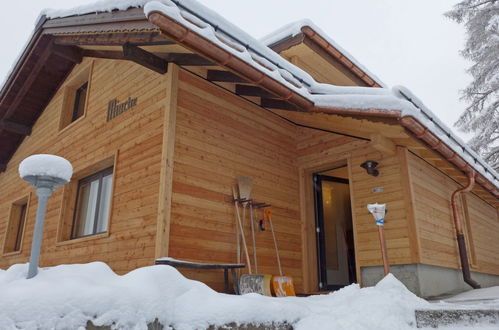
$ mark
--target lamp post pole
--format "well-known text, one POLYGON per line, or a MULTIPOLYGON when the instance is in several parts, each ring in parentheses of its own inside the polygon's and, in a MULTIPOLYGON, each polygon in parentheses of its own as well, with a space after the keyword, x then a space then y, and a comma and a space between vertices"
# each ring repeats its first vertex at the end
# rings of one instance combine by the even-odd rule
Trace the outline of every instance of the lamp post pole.
POLYGON ((44 222, 48 199, 56 189, 70 181, 73 169, 71 163, 65 159, 59 156, 44 154, 39 154, 30 156, 23 160, 19 166, 19 173, 21 178, 29 183, 35 188, 38 199, 37 211, 32 243, 30 259, 28 270, 27 279, 31 279, 37 275, 40 256, 40 251, 41 247, 44 222))
POLYGON ((27 279, 29 279, 37 275, 38 271, 39 260, 42 237, 44 222, 44 218, 46 213, 47 201, 52 194, 52 190, 46 187, 36 188, 36 193, 39 198, 38 202, 37 211, 32 244, 31 253, 28 272, 27 279))

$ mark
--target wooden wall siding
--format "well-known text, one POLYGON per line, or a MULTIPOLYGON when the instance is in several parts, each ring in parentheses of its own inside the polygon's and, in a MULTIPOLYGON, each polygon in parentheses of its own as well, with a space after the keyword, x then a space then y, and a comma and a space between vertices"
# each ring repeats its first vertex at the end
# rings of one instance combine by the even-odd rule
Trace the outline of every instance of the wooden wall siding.
POLYGON ((486 273, 499 274, 499 221, 497 209, 487 204, 482 200, 476 196, 468 193, 465 198, 468 212, 470 228, 473 238, 474 250, 476 257, 476 267, 472 267, 472 270, 486 273))
MULTIPOLYGON (((458 250, 453 222, 450 202, 452 193, 461 186, 448 177, 419 158, 411 154, 409 163, 411 175, 414 179, 415 205, 415 211, 422 252, 421 263, 457 268, 460 267, 458 250)), ((497 252, 499 248, 499 223, 496 209, 473 194, 469 193, 464 197, 466 201, 476 257, 476 266, 472 270, 486 273, 499 274, 499 258, 497 252)))
MULTIPOLYGON (((235 263, 236 259, 235 217, 234 206, 230 201, 237 176, 242 175, 253 177, 254 184, 251 194, 254 200, 272 204, 276 233, 284 272, 294 277, 299 291, 302 287, 301 272, 301 239, 298 194, 298 173, 295 164, 295 127, 274 115, 244 100, 185 71, 180 70, 179 75, 176 136, 173 179, 173 195, 169 253, 170 257, 208 262, 235 263)), ((274 249, 270 231, 256 232, 259 273, 278 274, 274 249)), ((204 272, 181 270, 190 278, 200 280, 219 290, 223 289, 223 277, 220 271, 204 272)), ((247 242, 251 243, 249 227, 246 225, 247 242)))
POLYGON ((412 248, 416 243, 409 238, 410 229, 409 227, 403 188, 404 178, 401 172, 401 163, 399 155, 386 156, 372 148, 369 141, 362 140, 300 127, 298 137, 297 163, 303 178, 303 192, 310 196, 305 196, 302 202, 303 207, 310 208, 301 215, 307 224, 304 229, 305 243, 304 270, 308 273, 308 281, 311 290, 318 285, 314 282, 317 275, 314 268, 316 263, 315 250, 315 223, 312 190, 307 191, 306 186, 311 184, 311 176, 313 172, 328 170, 333 166, 348 162, 354 226, 354 237, 356 249, 357 274, 360 274, 359 269, 364 266, 382 265, 382 261, 377 228, 372 217, 366 208, 367 204, 376 202, 387 203, 389 213, 386 218, 385 230, 387 241, 389 259, 392 264, 405 264, 413 262, 412 248), (372 177, 359 165, 368 159, 378 161, 379 177, 372 177), (383 187, 385 191, 376 193, 371 191, 376 187, 383 187))
MULTIPOLYGON (((67 263, 83 263, 97 260, 107 262, 117 273, 124 273, 135 268, 153 264, 154 257, 162 136, 163 109, 166 102, 165 77, 128 61, 94 60, 86 117, 71 124, 62 131, 58 129, 64 85, 52 100, 34 126, 32 135, 26 138, 13 157, 5 173, 0 174, 0 184, 2 191, 0 198, 0 246, 3 242, 10 203, 33 190, 18 177, 17 167, 21 160, 34 153, 50 153, 66 157, 72 164, 77 172, 103 159, 117 154, 114 176, 115 183, 113 194, 109 237, 96 239, 69 241, 61 244, 56 242, 63 188, 57 190, 49 200, 42 242, 41 267, 67 263), (116 98, 124 102, 128 97, 138 97, 137 106, 108 122, 106 118, 108 101, 116 98)), ((33 192, 29 210, 21 254, 0 257, 0 269, 14 263, 26 262, 29 255, 38 199, 33 192)), ((90 59, 86 59, 73 71, 68 80, 86 65, 90 59)))

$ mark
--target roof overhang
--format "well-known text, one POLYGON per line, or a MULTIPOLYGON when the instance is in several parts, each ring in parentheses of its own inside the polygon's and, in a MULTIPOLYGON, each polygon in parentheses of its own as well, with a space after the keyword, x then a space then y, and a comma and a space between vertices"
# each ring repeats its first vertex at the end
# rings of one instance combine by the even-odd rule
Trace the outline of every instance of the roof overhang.
MULTIPOLYGON (((239 58, 229 51, 169 16, 159 11, 152 10, 148 14, 148 19, 155 25, 159 27, 163 34, 172 40, 226 68, 243 79, 251 82, 257 86, 262 88, 278 97, 283 101, 291 103, 297 110, 312 113, 323 113, 379 120, 387 119, 396 121, 415 137, 465 173, 473 170, 477 172, 476 180, 480 185, 497 198, 499 197, 499 190, 494 183, 475 169, 475 164, 471 164, 457 153, 438 136, 430 131, 423 123, 413 116, 404 116, 402 110, 371 109, 357 109, 322 107, 315 106, 313 102, 304 97, 278 80, 273 78, 266 72, 258 69, 239 58)), ((313 35, 313 30, 308 32, 313 35)))
POLYGON ((290 34, 268 46, 278 53, 280 53, 293 47, 303 43, 316 52, 320 56, 324 57, 330 60, 329 62, 346 75, 359 82, 359 84, 371 87, 382 87, 379 83, 360 67, 351 60, 340 50, 332 44, 311 26, 304 26, 300 29, 302 33, 294 34, 290 34))

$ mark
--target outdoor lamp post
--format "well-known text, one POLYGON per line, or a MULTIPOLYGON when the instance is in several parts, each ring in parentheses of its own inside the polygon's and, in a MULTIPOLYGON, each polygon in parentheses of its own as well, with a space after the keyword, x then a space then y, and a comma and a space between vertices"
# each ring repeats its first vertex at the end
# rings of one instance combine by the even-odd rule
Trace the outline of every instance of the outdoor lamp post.
POLYGON ((390 272, 390 268, 388 259, 386 243, 384 235, 384 220, 386 212, 386 204, 380 204, 374 203, 376 204, 368 204, 367 207, 369 211, 373 216, 375 220, 376 225, 378 226, 378 230, 381 248, 383 264, 384 268, 384 274, 386 275, 390 272))
POLYGON ((70 181, 72 174, 72 167, 69 161, 59 156, 43 154, 29 156, 21 162, 19 166, 19 171, 20 177, 35 187, 37 196, 39 197, 37 209, 36 220, 33 237, 27 280, 37 275, 45 213, 46 213, 47 200, 56 189, 70 181))

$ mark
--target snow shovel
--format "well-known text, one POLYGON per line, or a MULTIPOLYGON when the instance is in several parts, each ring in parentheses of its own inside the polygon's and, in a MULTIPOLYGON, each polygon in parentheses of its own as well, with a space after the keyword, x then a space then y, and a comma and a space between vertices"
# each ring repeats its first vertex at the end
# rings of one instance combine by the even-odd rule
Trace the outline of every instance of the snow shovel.
POLYGON ((272 276, 272 288, 274 293, 276 297, 295 296, 296 295, 292 278, 288 276, 284 276, 282 270, 280 260, 279 251, 277 245, 274 228, 272 221, 272 210, 268 208, 264 210, 266 218, 267 218, 270 226, 274 243, 279 271, 280 276, 272 276))
MULTIPOLYGON (((270 285, 271 279, 271 275, 256 274, 252 274, 251 264, 245 238, 243 222, 245 220, 246 210, 246 206, 250 203, 250 221, 253 222, 253 210, 250 198, 252 183, 252 179, 248 177, 238 177, 239 197, 243 204, 243 218, 242 222, 238 212, 238 223, 247 262, 249 274, 243 274, 239 279, 239 294, 252 293, 258 293, 264 295, 271 296, 271 290, 270 285)), ((253 242, 253 252, 255 259, 255 266, 256 264, 256 246, 254 236, 254 225, 251 223, 253 242)))
POLYGON ((246 260, 248 264, 248 268, 249 274, 243 274, 239 279, 238 288, 239 286, 239 294, 253 293, 257 293, 268 296, 271 296, 271 286, 270 284, 272 277, 271 275, 259 274, 252 274, 252 271, 250 259, 246 243, 243 226, 242 225, 238 209, 237 210, 237 216, 239 228, 241 234, 244 251, 246 256, 246 260))

